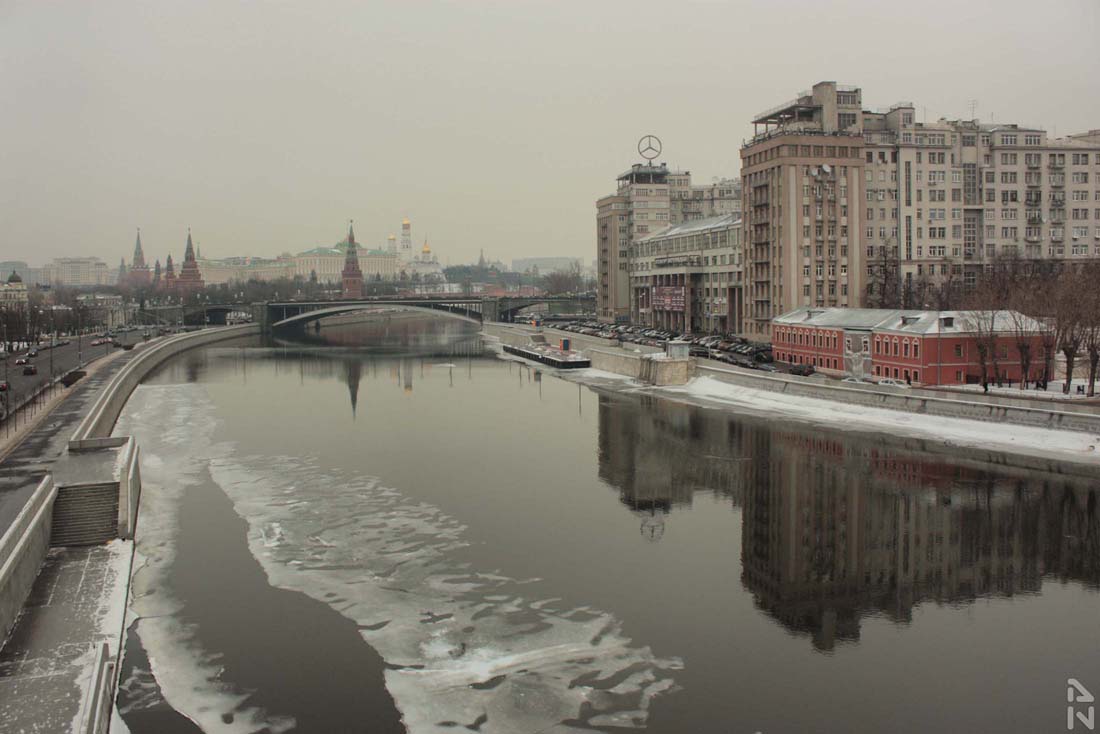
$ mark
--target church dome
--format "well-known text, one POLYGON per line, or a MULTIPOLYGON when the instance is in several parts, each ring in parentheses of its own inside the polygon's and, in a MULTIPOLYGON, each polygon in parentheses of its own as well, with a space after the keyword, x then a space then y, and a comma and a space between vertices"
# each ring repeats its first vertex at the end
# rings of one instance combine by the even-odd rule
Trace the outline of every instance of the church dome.
POLYGON ((22 279, 14 269, 7 279, 7 283, 11 284, 18 283, 23 283, 22 279))

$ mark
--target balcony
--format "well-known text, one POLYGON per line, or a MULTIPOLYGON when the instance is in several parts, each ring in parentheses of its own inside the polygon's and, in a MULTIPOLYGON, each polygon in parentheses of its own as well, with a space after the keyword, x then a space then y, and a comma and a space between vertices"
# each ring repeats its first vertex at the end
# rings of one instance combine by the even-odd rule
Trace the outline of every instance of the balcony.
POLYGON ((1041 241, 1041 237, 1030 235, 1032 236, 1025 236, 1025 241, 1029 243, 1038 243, 1041 241))
POLYGON ((1050 181, 1050 185, 1055 188, 1063 188, 1065 184, 1064 176, 1057 177, 1052 177, 1050 181))
POLYGON ((1051 160, 1048 164, 1048 168, 1052 170, 1064 170, 1064 162, 1058 162, 1051 160))
POLYGON ((1037 160, 1029 162, 1026 162, 1026 167, 1029 169, 1039 169, 1041 166, 1041 162, 1037 160))

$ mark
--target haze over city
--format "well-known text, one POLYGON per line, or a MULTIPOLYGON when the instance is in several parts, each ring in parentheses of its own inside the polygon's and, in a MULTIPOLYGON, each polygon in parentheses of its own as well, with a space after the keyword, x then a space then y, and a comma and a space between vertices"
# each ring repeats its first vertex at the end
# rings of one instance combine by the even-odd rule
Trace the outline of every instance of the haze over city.
POLYGON ((1059 135, 1089 130, 1100 116, 1096 86, 1099 6, 1091 0, 1069 0, 1036 7, 1024 2, 925 2, 919 7, 797 1, 780 4, 409 2, 288 4, 8 2, 0 5, 0 134, 5 141, 0 176, 0 258, 42 263, 57 256, 95 255, 112 264, 132 253, 134 228, 140 226, 150 258, 181 252, 188 225, 206 257, 277 254, 338 241, 353 217, 360 240, 377 248, 409 216, 443 261, 472 263, 482 251, 501 260, 533 255, 593 257, 593 201, 614 187, 614 177, 639 159, 633 145, 643 133, 659 134, 669 166, 691 171, 696 182, 739 175, 739 148, 754 114, 824 78, 860 85, 869 108, 912 99, 919 119, 976 117, 1026 123, 1059 135))

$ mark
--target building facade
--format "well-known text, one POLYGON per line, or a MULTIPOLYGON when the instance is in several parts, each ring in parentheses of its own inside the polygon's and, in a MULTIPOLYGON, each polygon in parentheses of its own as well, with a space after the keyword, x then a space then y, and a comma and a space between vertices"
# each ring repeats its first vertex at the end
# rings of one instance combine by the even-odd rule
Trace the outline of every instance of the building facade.
POLYGON ((632 323, 682 332, 701 333, 741 333, 743 329, 743 299, 741 221, 733 214, 686 222, 633 242, 629 251, 630 319, 632 323))
POLYGON ((15 269, 11 269, 9 276, 0 285, 0 309, 15 309, 24 308, 28 305, 29 299, 27 285, 15 269))
POLYGON ((808 364, 825 373, 853 376, 862 379, 897 379, 916 385, 949 385, 972 384, 980 381, 984 359, 988 379, 1019 382, 1024 378, 1019 347, 1024 343, 1032 356, 1026 379, 1039 379, 1044 371, 1041 326, 1025 316, 1014 312, 932 311, 880 309, 799 308, 773 319, 772 330, 773 354, 777 360, 798 364, 808 364))
POLYGON ((753 122, 756 135, 741 148, 744 235, 745 239, 746 331, 761 338, 769 333, 772 318, 800 304, 822 307, 859 305, 863 288, 864 260, 859 235, 862 228, 863 174, 863 139, 858 127, 861 99, 859 90, 824 82, 795 99, 757 115, 753 122))
POLYGON ((42 275, 45 282, 55 286, 81 287, 113 284, 112 275, 106 263, 95 257, 65 257, 56 258, 42 269, 42 275))
POLYGON ((727 179, 701 186, 692 186, 690 171, 672 171, 664 164, 636 164, 617 178, 617 191, 596 201, 597 254, 596 269, 597 293, 597 317, 605 321, 625 321, 631 317, 630 255, 632 243, 675 225, 723 215, 737 215, 741 208, 739 181, 727 179))
POLYGON ((798 306, 861 306, 927 308, 934 303, 949 303, 997 262, 1016 259, 1069 263, 1100 257, 1100 134, 1096 131, 1054 139, 1038 126, 965 120, 918 121, 914 103, 902 101, 882 110, 864 109, 861 88, 821 82, 792 100, 755 117, 755 136, 742 149, 743 179, 753 179, 744 189, 746 233, 752 243, 747 256, 753 303, 762 329, 765 317, 798 306), (842 247, 846 230, 848 258, 829 258, 830 204, 817 198, 817 181, 827 166, 831 173, 842 167, 847 171, 847 217, 837 211, 838 252, 842 247), (803 162, 803 180, 776 182, 773 177, 789 171, 795 151, 825 154, 803 162), (819 229, 825 233, 824 259, 818 259, 819 229), (780 191, 786 198, 778 209, 772 197, 780 191), (814 143, 813 138, 835 138, 836 144, 814 143), (839 273, 835 286, 828 277, 833 270, 839 273), (790 188, 802 188, 802 201, 790 188), (803 259, 794 255, 801 246, 803 259))

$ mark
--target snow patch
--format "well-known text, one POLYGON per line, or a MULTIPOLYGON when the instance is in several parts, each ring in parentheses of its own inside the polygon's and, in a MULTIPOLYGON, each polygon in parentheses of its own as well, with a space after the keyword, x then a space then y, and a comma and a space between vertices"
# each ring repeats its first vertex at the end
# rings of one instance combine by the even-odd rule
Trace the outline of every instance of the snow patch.
POLYGON ((731 384, 709 377, 696 377, 685 386, 659 388, 662 392, 685 395, 726 405, 736 406, 761 415, 780 416, 826 425, 837 425, 857 429, 885 429, 895 434, 936 440, 960 446, 1030 454, 1059 453, 1086 460, 1094 458, 1100 463, 1100 437, 1084 433, 903 412, 767 391, 731 384))

